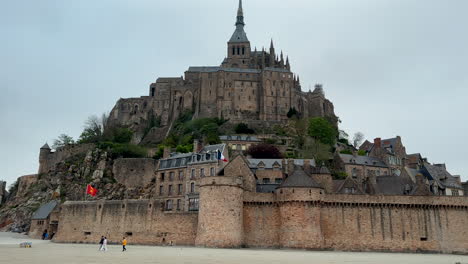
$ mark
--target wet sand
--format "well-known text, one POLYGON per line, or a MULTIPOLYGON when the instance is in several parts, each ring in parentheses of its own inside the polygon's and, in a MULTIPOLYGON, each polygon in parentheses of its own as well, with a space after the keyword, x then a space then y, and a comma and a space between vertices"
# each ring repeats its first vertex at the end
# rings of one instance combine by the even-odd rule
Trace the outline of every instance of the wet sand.
POLYGON ((127 252, 121 252, 121 246, 109 244, 107 253, 98 251, 98 245, 82 244, 65 244, 53 243, 49 241, 35 240, 22 235, 9 233, 0 233, 0 263, 21 264, 25 263, 54 264, 89 264, 94 263, 99 264, 116 263, 135 264, 139 263, 170 264, 229 264, 250 263, 273 264, 285 263, 296 264, 339 264, 344 263, 348 264, 361 263, 384 264, 398 264, 402 263, 415 264, 454 264, 458 262, 468 264, 468 256, 432 254, 371 253, 286 250, 242 249, 216 249, 185 247, 171 247, 137 246, 131 245, 130 239, 127 252), (19 248, 19 243, 27 241, 33 242, 33 248, 19 248))

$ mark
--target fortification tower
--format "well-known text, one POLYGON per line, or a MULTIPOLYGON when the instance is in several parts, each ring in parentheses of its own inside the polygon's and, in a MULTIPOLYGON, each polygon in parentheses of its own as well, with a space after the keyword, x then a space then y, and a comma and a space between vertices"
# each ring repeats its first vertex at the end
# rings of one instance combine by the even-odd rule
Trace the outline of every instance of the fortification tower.
POLYGON ((296 166, 294 172, 280 185, 276 191, 277 199, 279 203, 280 216, 282 224, 279 233, 279 241, 280 247, 291 248, 321 248, 323 244, 323 237, 321 229, 320 216, 320 203, 324 191, 322 187, 303 171, 302 167, 296 166))
POLYGON ((217 176, 215 177, 207 177, 202 179, 200 185, 200 203, 198 221, 198 227, 197 236, 195 241, 197 246, 234 248, 242 246, 243 240, 243 197, 242 178, 236 177, 217 176))
POLYGON ((40 148, 39 159, 39 167, 38 174, 47 173, 48 171, 48 163, 47 165, 49 155, 51 151, 51 150, 48 144, 46 143, 40 148))

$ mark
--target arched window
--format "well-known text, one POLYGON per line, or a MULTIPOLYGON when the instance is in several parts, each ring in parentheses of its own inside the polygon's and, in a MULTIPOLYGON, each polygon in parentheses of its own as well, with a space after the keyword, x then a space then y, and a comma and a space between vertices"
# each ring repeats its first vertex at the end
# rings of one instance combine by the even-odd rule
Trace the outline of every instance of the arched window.
POLYGON ((237 47, 237 55, 240 55, 240 47, 237 47))
POLYGON ((235 55, 235 47, 233 45, 232 50, 232 55, 235 55))
POLYGON ((245 47, 243 45, 242 50, 242 55, 246 54, 245 53, 245 47))

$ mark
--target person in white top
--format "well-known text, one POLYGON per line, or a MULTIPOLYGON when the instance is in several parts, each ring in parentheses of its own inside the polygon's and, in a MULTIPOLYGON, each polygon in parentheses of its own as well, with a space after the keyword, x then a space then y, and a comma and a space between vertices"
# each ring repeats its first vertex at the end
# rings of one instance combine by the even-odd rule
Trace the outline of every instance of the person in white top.
POLYGON ((101 250, 103 251, 107 251, 107 236, 106 238, 105 236, 103 241, 101 250))

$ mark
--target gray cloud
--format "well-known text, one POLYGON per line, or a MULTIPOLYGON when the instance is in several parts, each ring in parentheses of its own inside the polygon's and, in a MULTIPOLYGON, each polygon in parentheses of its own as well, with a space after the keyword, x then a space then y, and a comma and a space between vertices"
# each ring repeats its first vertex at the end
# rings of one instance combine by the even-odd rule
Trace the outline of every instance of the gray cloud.
MULTIPOLYGON (((90 1, 17 0, 3 2, 0 11, 0 87, 0 121, 2 125, 0 143, 4 150, 0 155, 0 177, 11 183, 18 175, 36 172, 39 146, 64 132, 78 138, 86 116, 109 111, 119 97, 136 97, 147 93, 148 85, 159 76, 180 76, 191 65, 218 65, 224 57, 226 43, 234 28, 236 1, 207 0, 203 1, 130 1, 116 0, 90 1)), ((434 162, 446 162, 450 172, 468 179, 468 168, 462 150, 468 149, 465 137, 468 126, 468 112, 464 104, 468 97, 467 87, 468 39, 466 33, 468 2, 461 0, 379 0, 324 0, 316 1, 244 0, 248 37, 257 48, 268 47, 270 38, 274 38, 276 47, 290 56, 293 70, 300 75, 304 91, 317 82, 324 84, 326 94, 335 104, 337 113, 343 121, 342 127, 351 133, 362 130, 368 138, 402 136, 408 152, 420 152, 434 162)))

